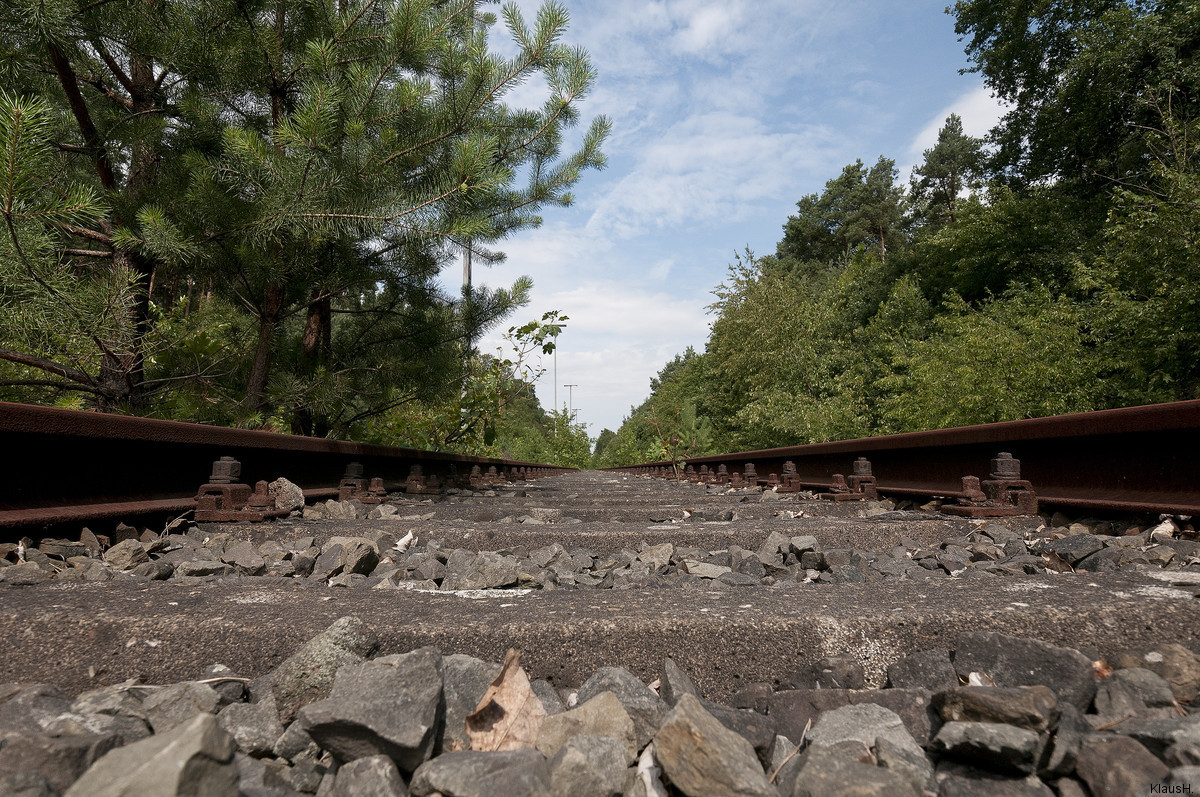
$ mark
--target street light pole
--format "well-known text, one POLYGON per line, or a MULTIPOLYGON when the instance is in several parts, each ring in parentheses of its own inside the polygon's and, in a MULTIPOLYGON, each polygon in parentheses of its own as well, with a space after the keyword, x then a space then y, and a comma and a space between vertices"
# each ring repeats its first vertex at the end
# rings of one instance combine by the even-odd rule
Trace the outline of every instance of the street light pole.
POLYGON ((578 384, 564 384, 563 386, 569 388, 568 409, 568 418, 571 418, 570 413, 573 412, 573 387, 578 386, 578 384))
MULTIPOLYGON (((554 384, 553 388, 554 412, 557 413, 557 352, 558 348, 557 341, 557 332, 555 338, 555 343, 553 356, 554 384)), ((546 327, 555 327, 560 331, 566 327, 566 324, 559 322, 560 323, 547 324, 546 327)), ((558 424, 556 418, 554 432, 554 437, 557 438, 558 424)))

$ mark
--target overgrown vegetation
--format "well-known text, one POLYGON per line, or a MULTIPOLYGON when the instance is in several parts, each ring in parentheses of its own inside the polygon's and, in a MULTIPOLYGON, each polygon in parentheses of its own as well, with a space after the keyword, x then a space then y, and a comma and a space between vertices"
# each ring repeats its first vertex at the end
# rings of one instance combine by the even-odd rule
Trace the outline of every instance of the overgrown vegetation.
POLYGON ((554 313, 508 331, 513 352, 480 353, 477 340, 530 300, 530 281, 446 295, 435 279, 449 262, 494 264, 504 237, 539 223, 542 209, 567 204, 583 171, 603 166, 607 120, 593 120, 575 153, 561 150, 594 78, 586 53, 562 43, 568 15, 549 0, 530 24, 510 5, 501 12, 517 55, 500 59, 487 46, 497 20, 477 0, 113 2, 15 0, 0 7, 0 216, 0 398, 579 465, 605 465, 1200 397, 1200 29, 1193 4, 1134 0, 959 0, 951 10, 975 70, 1011 109, 986 139, 971 138, 953 115, 905 184, 889 157, 849 164, 819 192, 800 198, 773 254, 739 253, 714 296, 712 333, 703 352, 688 350, 666 365, 619 431, 603 430, 592 453, 585 428, 565 411, 545 412, 532 396, 533 357, 552 352, 561 319, 554 313), (545 103, 534 110, 506 106, 506 92, 536 76, 548 86, 545 103))
POLYGON ((961 0, 951 9, 976 70, 1011 109, 985 141, 966 136, 959 118, 951 116, 903 190, 890 159, 850 164, 819 193, 801 198, 773 255, 739 254, 715 295, 713 329, 703 354, 690 350, 667 365, 652 384, 650 396, 615 433, 606 431, 596 457, 604 466, 671 457, 663 441, 692 438, 696 455, 1200 397, 1200 58, 1200 29, 1194 7, 1185 3, 1035 0, 1013 3, 961 0))
POLYGON ((372 436, 436 447, 477 447, 480 410, 516 376, 475 349, 480 335, 529 301, 530 282, 522 277, 504 290, 465 285, 460 295, 445 295, 435 282, 440 269, 459 256, 483 265, 503 258, 491 248, 513 232, 539 224, 541 209, 571 203, 571 188, 586 169, 602 167, 606 119, 592 121, 577 152, 562 152, 564 132, 579 122, 579 105, 595 79, 586 53, 562 42, 568 20, 563 5, 549 0, 530 23, 511 5, 501 11, 517 55, 500 58, 487 45, 496 17, 474 0, 305 0, 301 2, 105 2, 18 0, 0 8, 0 144, 5 150, 0 176, 0 398, 331 436, 372 436), (545 102, 534 110, 506 106, 505 93, 533 78, 545 81, 545 102))

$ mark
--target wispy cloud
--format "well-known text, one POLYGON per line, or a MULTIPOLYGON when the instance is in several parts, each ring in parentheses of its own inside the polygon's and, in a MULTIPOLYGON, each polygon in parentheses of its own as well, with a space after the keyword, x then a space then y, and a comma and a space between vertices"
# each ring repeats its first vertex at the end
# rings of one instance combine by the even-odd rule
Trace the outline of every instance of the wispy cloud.
POLYGON ((664 130, 656 140, 643 145, 636 164, 604 194, 587 226, 589 230, 624 239, 673 225, 699 225, 717 218, 727 221, 748 218, 761 201, 789 198, 802 178, 829 158, 829 150, 838 147, 833 131, 818 127, 791 130, 768 127, 764 122, 726 111, 690 116, 664 130))
MULTIPOLYGON (((597 84, 580 109, 583 123, 601 113, 613 119, 613 133, 605 147, 610 165, 605 173, 587 173, 577 188, 578 206, 568 210, 546 208, 546 225, 498 244, 509 255, 505 265, 479 274, 478 280, 502 285, 525 273, 535 280, 534 303, 504 324, 521 323, 553 308, 571 317, 559 348, 559 400, 566 401, 561 384, 577 383, 574 401, 596 434, 602 427, 616 428, 625 412, 647 395, 650 378, 687 345, 703 347, 710 319, 703 311, 731 253, 746 244, 770 252, 797 199, 820 188, 857 157, 871 164, 881 154, 896 158, 905 179, 952 110, 962 116, 968 133, 982 136, 1002 111, 973 77, 961 78, 956 71, 966 65, 941 0, 844 0, 838 4, 822 0, 564 0, 573 16, 564 42, 586 48, 598 74, 597 84)), ((513 106, 538 107, 546 96, 545 82, 533 79, 504 98, 513 106)), ((510 57, 517 49, 499 24, 491 39, 497 50, 510 57)), ((542 0, 514 0, 531 25, 542 0)), ((538 388, 543 405, 551 406, 554 381, 548 374, 538 388)), ((580 133, 567 136, 564 151, 580 133)))
POLYGON ((986 86, 977 85, 941 110, 925 124, 913 139, 907 151, 908 165, 901 172, 902 176, 908 174, 912 167, 922 162, 924 151, 936 145, 939 133, 950 113, 956 113, 962 118, 964 134, 984 138, 1010 107, 994 96, 986 86))
MULTIPOLYGON (((560 336, 557 352, 557 380, 554 373, 555 357, 543 357, 539 364, 546 372, 536 387, 542 406, 553 407, 556 384, 560 407, 568 397, 562 385, 574 383, 574 406, 584 410, 583 419, 598 424, 590 433, 597 434, 604 425, 614 429, 630 405, 637 403, 648 393, 650 378, 687 345, 702 345, 708 333, 708 319, 697 308, 697 298, 659 289, 633 289, 626 279, 585 279, 573 287, 539 294, 539 307, 555 307, 570 319, 560 336)), ((481 340, 481 348, 487 352, 503 344, 499 330, 481 340)))

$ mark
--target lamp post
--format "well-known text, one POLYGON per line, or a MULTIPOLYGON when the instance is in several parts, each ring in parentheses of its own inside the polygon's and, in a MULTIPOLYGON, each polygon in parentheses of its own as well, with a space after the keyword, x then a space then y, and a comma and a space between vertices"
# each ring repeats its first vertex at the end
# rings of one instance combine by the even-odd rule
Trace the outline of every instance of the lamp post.
MULTIPOLYGON (((558 332, 555 335, 555 342, 553 363, 554 377, 553 397, 554 403, 554 412, 557 412, 557 352, 558 348, 557 341, 558 332)), ((559 332, 567 326, 565 323, 557 322, 559 323, 548 324, 545 326, 557 328, 559 332)), ((554 433, 555 439, 557 436, 558 424, 556 419, 554 433)))
POLYGON ((569 420, 573 411, 573 387, 578 386, 578 384, 564 384, 563 386, 569 388, 568 409, 568 418, 569 420))

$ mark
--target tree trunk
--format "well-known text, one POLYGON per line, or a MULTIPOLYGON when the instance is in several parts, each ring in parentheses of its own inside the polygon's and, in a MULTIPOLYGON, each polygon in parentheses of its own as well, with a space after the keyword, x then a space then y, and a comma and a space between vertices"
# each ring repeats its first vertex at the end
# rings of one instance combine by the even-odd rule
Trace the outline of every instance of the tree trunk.
POLYGON ((319 365, 328 364, 331 353, 331 298, 327 295, 322 296, 321 290, 315 290, 307 311, 306 322, 301 344, 301 353, 302 359, 308 369, 313 371, 319 365))
MULTIPOLYGON (((126 270, 137 278, 136 297, 129 321, 133 328, 133 343, 129 350, 115 344, 102 357, 98 382, 104 387, 106 399, 99 404, 102 410, 114 409, 123 405, 138 406, 144 402, 145 336, 149 330, 150 294, 155 274, 155 261, 134 251, 110 244, 113 251, 112 268, 126 270)), ((86 100, 80 90, 77 74, 65 52, 53 43, 48 43, 48 55, 84 142, 92 154, 94 167, 104 191, 123 194, 123 204, 135 208, 144 190, 156 181, 159 156, 156 142, 140 140, 134 147, 124 185, 94 122, 86 100)), ((128 76, 123 82, 129 93, 130 109, 135 116, 156 111, 156 82, 152 62, 140 57, 130 59, 128 76)), ((116 227, 128 222, 115 213, 110 223, 116 227)))
MULTIPOLYGON (((316 289, 307 309, 306 321, 301 342, 301 362, 306 373, 314 375, 320 366, 330 364, 331 354, 331 298, 327 295, 322 295, 322 290, 316 289)), ((311 407, 301 406, 295 411, 291 423, 292 432, 299 435, 323 437, 327 435, 329 430, 328 419, 323 415, 314 413, 311 407)))
POLYGON ((248 382, 246 393, 246 405, 252 409, 257 410, 263 409, 267 383, 270 375, 271 357, 273 352, 275 332, 283 311, 285 291, 282 285, 269 285, 265 291, 263 303, 258 312, 259 328, 252 369, 248 382))

